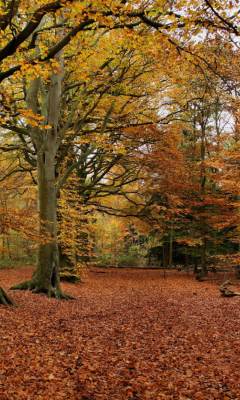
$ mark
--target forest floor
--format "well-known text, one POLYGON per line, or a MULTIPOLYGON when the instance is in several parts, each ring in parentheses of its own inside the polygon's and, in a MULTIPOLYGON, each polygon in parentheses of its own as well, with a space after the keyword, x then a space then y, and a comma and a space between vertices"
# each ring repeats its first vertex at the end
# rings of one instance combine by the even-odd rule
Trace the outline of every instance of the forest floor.
MULTIPOLYGON (((31 293, 21 291, 7 292, 20 307, 18 308, 0 306, 0 400, 26 399, 67 400, 123 400, 198 399, 215 400, 240 399, 240 297, 226 298, 221 297, 218 285, 223 282, 223 275, 211 273, 208 282, 198 282, 192 274, 189 279, 186 272, 168 271, 166 280, 163 279, 163 271, 155 270, 108 269, 104 270, 91 268, 87 276, 83 278, 84 284, 61 283, 65 292, 77 297, 77 301, 60 301, 31 293)), ((29 278, 34 271, 30 266, 21 268, 0 270, 0 285, 5 289, 14 284, 29 278)))

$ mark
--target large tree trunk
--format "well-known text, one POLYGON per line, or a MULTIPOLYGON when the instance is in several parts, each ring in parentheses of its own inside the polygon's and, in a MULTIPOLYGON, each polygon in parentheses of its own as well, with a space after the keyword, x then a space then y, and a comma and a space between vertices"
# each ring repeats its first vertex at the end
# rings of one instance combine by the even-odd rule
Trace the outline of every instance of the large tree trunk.
MULTIPOLYGON (((61 86, 63 73, 53 71, 51 78, 51 85, 47 94, 40 77, 30 83, 27 98, 27 105, 36 115, 38 112, 38 93, 41 89, 42 99, 42 113, 45 123, 49 128, 45 130, 41 130, 37 127, 29 126, 30 131, 33 144, 37 151, 37 172, 38 194, 39 226, 40 239, 37 251, 37 267, 33 276, 30 280, 11 287, 11 289, 25 289, 32 290, 37 293, 42 293, 52 297, 68 299, 73 297, 65 295, 60 289, 59 258, 57 240, 56 196, 55 185, 55 162, 58 120, 61 95, 61 86)), ((58 52, 56 58, 62 71, 63 71, 62 52, 58 52)))
POLYGON ((45 152, 41 154, 38 154, 38 197, 39 217, 40 221, 39 226, 39 230, 40 236, 45 240, 38 242, 37 257, 37 268, 33 276, 30 280, 11 287, 11 289, 25 289, 32 290, 36 293, 41 293, 45 294, 49 297, 68 299, 72 297, 64 294, 61 290, 60 286, 59 263, 59 259, 56 229, 57 229, 56 216, 55 178, 54 157, 54 149, 51 145, 51 141, 49 140, 49 145, 45 152))

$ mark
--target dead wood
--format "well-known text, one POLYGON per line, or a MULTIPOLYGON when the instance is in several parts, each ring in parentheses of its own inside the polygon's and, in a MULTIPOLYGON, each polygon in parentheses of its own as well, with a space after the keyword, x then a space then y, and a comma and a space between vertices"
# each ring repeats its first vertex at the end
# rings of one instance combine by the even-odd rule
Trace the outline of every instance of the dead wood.
POLYGON ((240 293, 232 290, 230 290, 228 286, 232 284, 231 283, 230 280, 228 280, 224 282, 220 285, 219 286, 220 291, 223 297, 229 297, 240 296, 240 293))

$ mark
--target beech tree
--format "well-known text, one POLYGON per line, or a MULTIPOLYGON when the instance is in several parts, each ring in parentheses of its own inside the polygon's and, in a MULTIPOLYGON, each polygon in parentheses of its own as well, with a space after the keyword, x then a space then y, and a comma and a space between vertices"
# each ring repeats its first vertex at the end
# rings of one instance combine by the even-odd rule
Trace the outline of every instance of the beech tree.
MULTIPOLYGON (((38 204, 40 222, 40 236, 46 230, 52 239, 38 244, 37 269, 31 280, 17 285, 11 289, 29 289, 59 298, 67 298, 60 288, 57 240, 56 197, 74 170, 79 177, 83 189, 82 193, 86 198, 91 187, 97 185, 111 168, 121 160, 124 152, 123 132, 124 126, 153 123, 155 116, 153 95, 156 91, 156 87, 146 81, 145 76, 147 70, 148 80, 160 65, 153 60, 145 60, 139 52, 122 47, 122 38, 112 39, 110 52, 108 37, 86 35, 82 40, 86 42, 93 40, 92 46, 82 57, 76 56, 79 66, 69 64, 67 72, 63 73, 64 56, 62 51, 56 55, 54 61, 50 62, 52 72, 37 76, 36 70, 32 71, 33 75, 28 86, 23 84, 23 91, 26 95, 26 109, 20 113, 28 120, 27 130, 22 125, 22 118, 17 123, 15 115, 8 115, 12 120, 4 125, 5 129, 16 133, 16 142, 1 147, 3 151, 22 151, 25 163, 37 168, 38 204), (96 56, 92 57, 93 52, 101 42, 101 55, 97 61, 96 56), (92 174, 91 184, 86 185, 83 179, 92 174), (89 60, 88 68, 84 71, 81 63, 85 62, 89 60), (116 50, 119 58, 109 57, 109 53, 113 55, 116 50), (142 102, 147 109, 142 111, 142 102), (64 160, 65 170, 61 167, 64 160), (144 95, 142 93, 144 83, 144 95)), ((20 88, 16 80, 16 92, 20 88)), ((16 97, 12 96, 13 105, 16 97)), ((129 142, 128 147, 134 145, 129 142)), ((68 50, 73 52, 74 47, 68 50)))
MULTIPOLYGON (((103 1, 99 7, 99 2, 88 3, 76 0, 66 2, 58 1, 38 6, 32 5, 28 1, 10 2, 1 7, 1 27, 4 32, 1 42, 0 58, 2 65, 0 79, 3 83, 1 91, 1 120, 3 128, 18 134, 18 144, 10 140, 6 146, 2 146, 3 151, 21 151, 26 161, 37 168, 38 202, 40 225, 40 236, 46 229, 52 239, 45 243, 39 243, 37 269, 32 279, 15 287, 21 289, 29 289, 59 298, 69 298, 60 289, 56 221, 56 195, 73 170, 78 168, 84 162, 93 163, 97 153, 96 148, 109 146, 111 150, 116 124, 118 129, 124 127, 120 119, 127 106, 127 115, 123 117, 129 126, 129 117, 134 115, 131 124, 149 124, 157 121, 152 119, 152 113, 141 112, 142 103, 138 101, 137 113, 131 103, 133 98, 140 98, 139 91, 146 91, 142 84, 137 83, 138 93, 131 93, 131 89, 139 75, 128 76, 128 67, 115 62, 119 54, 120 42, 128 49, 143 46, 146 53, 157 60, 165 55, 167 62, 165 77, 170 73, 172 64, 178 60, 182 51, 186 51, 187 55, 194 56, 194 42, 189 40, 194 31, 208 27, 225 31, 237 35, 235 20, 239 19, 237 13, 221 16, 219 12, 219 6, 213 7, 206 2, 189 9, 188 15, 177 12, 182 9, 182 2, 160 2, 141 4, 123 1, 115 2, 103 1), (86 62, 91 52, 91 34, 87 35, 88 31, 97 32, 96 38, 97 42, 106 31, 111 44, 115 41, 114 48, 115 52, 98 64, 98 71, 92 75, 87 72, 81 76, 79 69, 90 68, 86 62), (79 131, 83 132, 80 143, 76 148, 77 161, 70 166, 55 189, 56 168, 68 151, 71 140, 76 139, 79 131), (74 105, 68 114, 68 99, 77 95, 75 88, 80 89, 80 100, 76 96, 74 105), (95 110, 101 99, 105 106, 91 119, 88 115, 95 110), (109 95, 121 98, 128 96, 131 100, 118 103, 109 99, 109 95), (121 34, 113 42, 110 32, 121 28, 121 34), (100 86, 92 84, 92 79, 102 74, 100 86), (26 100, 26 109, 22 108, 20 114, 17 103, 26 100), (103 85, 105 70, 108 70, 109 84, 103 85), (77 77, 76 81, 68 81, 68 86, 62 87, 71 75, 77 77), (12 76, 11 84, 17 85, 11 94, 8 78, 12 76), (127 75, 125 88, 123 92, 120 86, 127 75), (63 142, 67 150, 59 151, 63 142), (23 93, 23 97, 17 98, 16 93, 23 93), (29 84, 21 84, 25 80, 30 80, 29 84), (32 13, 32 18, 28 18, 29 9, 32 13), (78 55, 83 56, 79 65, 78 55), (89 136, 84 142, 86 132, 89 136), (175 29, 181 34, 175 35, 175 29), (83 124, 88 125, 84 131, 83 124), (85 33, 82 39, 80 32, 85 33), (27 133, 23 122, 27 125, 27 133), (182 39, 186 42, 183 46, 182 39)), ((152 105, 156 110, 156 103, 152 101, 152 105)), ((134 62, 138 63, 140 59, 135 58, 134 62)), ((132 57, 130 49, 127 56, 132 57)), ((149 80, 152 72, 150 67, 149 80)), ((145 63, 146 73, 148 67, 145 63)), ((96 51, 96 45, 92 48, 96 51)))

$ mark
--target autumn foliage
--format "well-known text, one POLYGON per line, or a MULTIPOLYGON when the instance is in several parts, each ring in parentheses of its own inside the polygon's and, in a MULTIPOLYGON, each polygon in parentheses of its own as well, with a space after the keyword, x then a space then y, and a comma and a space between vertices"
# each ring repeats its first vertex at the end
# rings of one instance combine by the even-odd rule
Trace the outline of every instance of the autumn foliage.
MULTIPOLYGON (((97 399, 112 400, 139 399, 224 400, 237 399, 239 395, 239 320, 237 316, 239 312, 239 298, 228 299, 221 297, 218 286, 225 277, 211 274, 208 282, 197 282, 192 275, 189 280, 186 272, 168 272, 166 281, 161 271, 147 270, 113 269, 105 270, 93 268, 84 279, 84 284, 63 284, 63 290, 78 298, 76 302, 61 302, 61 308, 57 300, 35 295, 30 292, 15 292, 11 295, 20 306, 16 312, 1 306, 1 358, 0 391, 2 400, 15 399, 97 399)), ((10 271, 1 269, 0 276, 4 288, 31 277, 34 268, 27 267, 10 271)))
POLYGON ((25 399, 32 400, 146 400, 236 400, 240 398, 239 335, 240 219, 240 125, 239 0, 213 0, 90 0, 2 0, 0 4, 0 202, 0 355, 0 400, 25 399))

